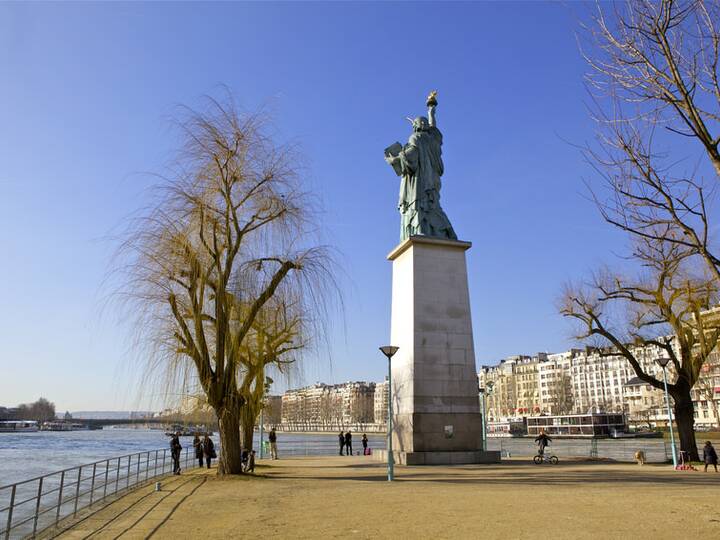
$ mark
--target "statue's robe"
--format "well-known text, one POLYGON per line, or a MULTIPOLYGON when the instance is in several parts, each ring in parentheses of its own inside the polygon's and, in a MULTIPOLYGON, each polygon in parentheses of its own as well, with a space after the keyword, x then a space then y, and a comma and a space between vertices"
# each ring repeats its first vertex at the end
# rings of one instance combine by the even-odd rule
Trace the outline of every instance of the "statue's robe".
POLYGON ((441 176, 444 170, 441 154, 442 134, 435 126, 426 130, 414 132, 399 155, 401 164, 402 178, 400 186, 399 207, 401 218, 401 242, 413 235, 421 235, 451 239, 457 239, 449 220, 440 205, 441 176))

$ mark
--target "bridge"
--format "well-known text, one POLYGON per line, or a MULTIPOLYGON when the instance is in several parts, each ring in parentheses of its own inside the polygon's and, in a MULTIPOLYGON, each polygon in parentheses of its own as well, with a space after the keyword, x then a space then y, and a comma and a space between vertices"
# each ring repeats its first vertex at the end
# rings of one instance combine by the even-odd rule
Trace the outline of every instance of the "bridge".
POLYGON ((141 418, 109 419, 79 419, 72 418, 71 422, 79 423, 93 427, 100 427, 112 425, 133 425, 156 424, 165 425, 163 424, 171 425, 175 422, 165 418, 141 418))

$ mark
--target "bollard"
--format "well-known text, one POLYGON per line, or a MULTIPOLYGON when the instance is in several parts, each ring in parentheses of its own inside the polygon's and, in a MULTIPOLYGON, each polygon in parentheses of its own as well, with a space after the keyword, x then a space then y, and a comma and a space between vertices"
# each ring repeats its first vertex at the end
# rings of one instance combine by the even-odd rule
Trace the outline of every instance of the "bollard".
POLYGON ((155 490, 156 492, 161 491, 161 481, 160 483, 159 481, 155 483, 155 490))

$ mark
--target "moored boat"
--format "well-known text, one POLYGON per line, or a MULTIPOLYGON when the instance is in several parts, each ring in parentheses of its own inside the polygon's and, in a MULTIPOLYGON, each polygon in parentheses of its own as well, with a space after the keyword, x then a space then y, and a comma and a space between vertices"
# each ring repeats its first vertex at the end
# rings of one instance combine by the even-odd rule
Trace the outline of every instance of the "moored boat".
POLYGON ((31 420, 10 420, 8 421, 0 421, 0 432, 10 432, 14 433, 21 432, 35 432, 39 431, 39 426, 37 421, 31 420))

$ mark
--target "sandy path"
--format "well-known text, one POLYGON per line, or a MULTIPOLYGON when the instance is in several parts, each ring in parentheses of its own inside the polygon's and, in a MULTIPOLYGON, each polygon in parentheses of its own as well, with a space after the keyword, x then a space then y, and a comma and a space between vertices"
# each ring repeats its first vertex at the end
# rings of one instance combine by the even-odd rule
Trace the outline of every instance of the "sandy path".
POLYGON ((669 467, 582 463, 536 466, 524 461, 511 460, 497 466, 397 467, 397 483, 387 483, 384 466, 361 457, 337 458, 307 458, 279 460, 259 469, 259 477, 222 479, 203 470, 164 480, 163 491, 156 493, 149 487, 135 491, 76 525, 61 538, 350 538, 531 538, 535 539, 630 538, 720 538, 720 474, 696 472, 673 472, 669 467))

